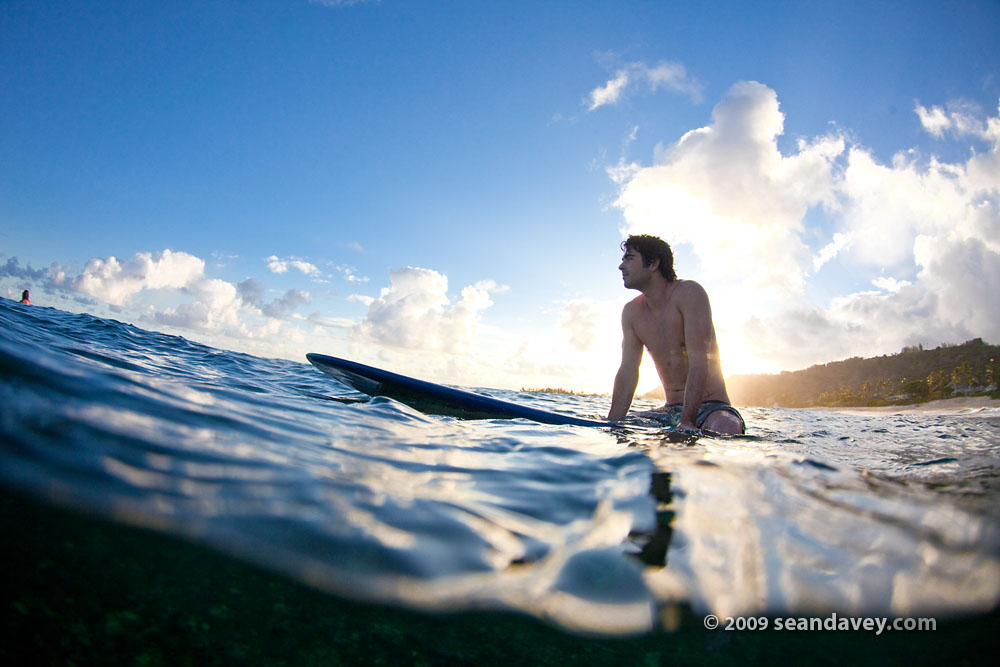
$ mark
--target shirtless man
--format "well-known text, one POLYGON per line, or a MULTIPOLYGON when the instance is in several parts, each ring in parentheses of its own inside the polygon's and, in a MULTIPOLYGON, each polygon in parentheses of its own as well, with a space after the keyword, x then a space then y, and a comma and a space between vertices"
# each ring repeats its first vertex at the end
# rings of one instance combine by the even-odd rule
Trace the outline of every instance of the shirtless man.
POLYGON ((639 290, 641 294, 626 305, 622 313, 623 340, 621 365, 616 375, 608 421, 618 421, 625 417, 633 400, 644 348, 648 350, 654 362, 665 392, 666 402, 660 409, 637 414, 674 424, 679 432, 703 429, 726 434, 741 434, 745 432, 745 424, 738 411, 731 406, 722 375, 718 348, 708 295, 695 281, 677 279, 674 269, 672 251, 666 242, 649 235, 633 235, 622 243, 623 261, 619 267, 626 288, 639 290))

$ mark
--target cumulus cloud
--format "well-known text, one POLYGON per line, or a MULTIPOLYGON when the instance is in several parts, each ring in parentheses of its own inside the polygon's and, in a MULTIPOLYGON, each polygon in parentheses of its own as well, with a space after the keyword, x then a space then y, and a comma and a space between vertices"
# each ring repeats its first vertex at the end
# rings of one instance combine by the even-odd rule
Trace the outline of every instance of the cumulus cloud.
POLYGON ((374 298, 366 295, 355 294, 351 294, 346 298, 350 301, 360 303, 366 306, 370 306, 375 300, 374 298))
POLYGON ((288 289, 281 297, 261 306, 262 313, 268 317, 279 319, 284 319, 288 316, 301 305, 308 304, 312 298, 308 291, 296 289, 288 289))
POLYGON ((944 138, 948 133, 975 138, 985 143, 985 150, 974 150, 965 162, 945 163, 934 157, 922 162, 911 150, 896 154, 890 164, 880 164, 869 151, 857 146, 849 151, 839 194, 843 207, 835 222, 853 239, 843 258, 851 270, 886 270, 915 274, 913 280, 877 279, 873 283, 890 294, 854 293, 833 301, 826 311, 835 325, 828 334, 844 336, 844 322, 864 331, 855 353, 877 354, 918 343, 930 345, 979 337, 993 341, 1000 340, 1000 302, 991 291, 1000 277, 1000 118, 975 118, 967 105, 950 104, 947 112, 939 106, 928 110, 918 104, 915 111, 922 125, 933 137, 944 138))
POLYGON ((916 107, 916 111, 925 130, 938 137, 943 136, 944 132, 951 124, 951 122, 944 110, 940 107, 934 107, 927 109, 918 103, 916 107))
POLYGON ((67 267, 54 262, 48 269, 35 270, 30 267, 21 267, 17 258, 10 258, 0 269, 0 277, 12 277, 40 281, 46 287, 58 292, 73 293, 72 300, 90 305, 101 302, 110 305, 115 312, 119 312, 139 294, 143 292, 160 290, 184 290, 196 285, 204 280, 205 263, 202 259, 184 252, 175 252, 167 249, 159 252, 140 252, 124 262, 113 256, 90 259, 79 274, 67 267))
POLYGON ((915 106, 915 112, 925 130, 932 135, 939 138, 950 132, 957 136, 971 135, 986 139, 996 140, 1000 127, 995 119, 984 121, 981 117, 981 112, 977 105, 954 101, 948 104, 946 109, 940 106, 934 106, 928 109, 917 102, 915 106))
POLYGON ((187 291, 194 299, 176 307, 150 311, 151 319, 160 324, 206 332, 225 331, 232 335, 246 335, 248 330, 239 316, 244 303, 239 296, 236 286, 220 279, 206 279, 187 286, 187 291))
POLYGON ((356 326, 357 321, 347 318, 326 317, 318 312, 312 312, 304 319, 318 327, 329 329, 349 330, 356 326))
POLYGON ((882 290, 892 293, 898 292, 903 288, 912 284, 908 281, 900 281, 890 277, 880 277, 873 280, 872 284, 882 290))
POLYGON ((757 82, 736 83, 713 111, 711 123, 657 149, 651 166, 622 162, 607 171, 620 188, 615 205, 623 211, 625 233, 655 233, 675 244, 688 245, 699 263, 694 276, 711 285, 726 304, 725 312, 717 311, 717 323, 743 339, 745 348, 786 368, 859 354, 880 354, 918 343, 960 342, 976 336, 1000 341, 1000 304, 990 288, 1000 280, 1000 117, 983 118, 972 105, 914 106, 915 118, 932 138, 973 140, 973 148, 966 161, 950 162, 912 150, 901 150, 886 164, 869 149, 839 133, 798 140, 795 149, 783 154, 776 144, 785 124, 775 91, 757 82), (808 304, 806 296, 822 268, 827 292, 835 274, 852 276, 840 284, 868 282, 878 289, 843 294, 824 304, 808 304), (823 218, 822 227, 805 221, 823 218))
POLYGON ((0 278, 32 279, 39 282, 55 294, 92 308, 105 304, 111 312, 168 327, 259 342, 273 336, 277 344, 296 335, 283 324, 296 317, 295 310, 312 299, 306 290, 290 289, 277 298, 267 300, 265 286, 251 277, 236 285, 220 279, 205 277, 205 261, 191 254, 166 250, 158 252, 140 252, 124 262, 113 256, 91 258, 79 273, 57 263, 43 271, 21 266, 14 257, 0 267, 0 278))
POLYGON ((293 289, 289 289, 281 297, 265 303, 265 289, 263 284, 252 278, 248 278, 237 285, 237 293, 245 305, 256 309, 269 318, 284 319, 290 315, 298 307, 309 302, 312 297, 308 291, 293 289))
POLYGON ((920 344, 938 344, 942 342, 961 342, 982 334, 975 333, 962 322, 940 317, 941 298, 938 293, 918 284, 901 285, 896 292, 863 291, 835 298, 826 306, 795 306, 763 318, 750 317, 745 325, 745 335, 761 357, 780 361, 783 368, 801 368, 812 364, 855 356, 873 356, 897 351, 904 346, 920 344))
POLYGON ((1000 248, 996 237, 989 239, 963 238, 955 233, 945 236, 919 236, 914 243, 914 259, 921 268, 918 279, 923 288, 936 294, 938 298, 938 306, 934 319, 957 324, 969 332, 992 341, 1000 341, 1000 300, 995 291, 1000 282, 1000 248))
POLYGON ((149 290, 186 287, 201 279, 204 272, 205 263, 202 259, 183 252, 173 252, 168 249, 161 252, 141 252, 121 263, 116 257, 90 259, 80 275, 70 276, 65 268, 55 265, 49 270, 49 279, 52 285, 59 288, 84 294, 113 305, 121 306, 133 296, 143 290, 149 290))
POLYGON ((331 264, 334 270, 340 274, 344 279, 351 283, 360 284, 367 283, 370 279, 365 276, 359 276, 355 267, 345 265, 331 264))
POLYGON ((262 283, 252 278, 248 278, 237 285, 237 291, 240 297, 247 303, 256 306, 262 303, 265 297, 266 289, 262 283))
POLYGON ((308 276, 319 276, 321 273, 318 267, 308 262, 296 258, 286 259, 281 259, 273 255, 267 258, 267 266, 273 273, 280 274, 286 273, 290 268, 298 271, 308 276))
POLYGON ((696 102, 701 102, 701 85, 687 73, 683 65, 664 61, 653 67, 641 62, 628 64, 618 69, 613 77, 604 84, 591 91, 588 96, 588 110, 592 111, 600 107, 617 104, 623 97, 628 89, 645 87, 651 92, 663 88, 686 95, 696 102))
POLYGON ((355 340, 373 341, 389 347, 441 351, 458 351, 466 349, 473 340, 482 313, 493 304, 489 294, 506 290, 492 281, 481 281, 462 289, 458 301, 452 302, 448 295, 448 280, 446 276, 433 270, 415 267, 407 267, 390 271, 390 286, 381 290, 380 295, 369 304, 366 316, 352 331, 355 340))
POLYGON ((598 337, 598 330, 607 318, 607 311, 598 308, 594 301, 589 299, 575 299, 564 304, 560 312, 559 325, 566 333, 568 342, 573 349, 583 352, 590 351, 598 337))
POLYGON ((612 105, 617 103, 630 79, 629 73, 627 69, 623 69, 618 72, 615 77, 610 80, 603 86, 596 88, 589 94, 590 104, 589 110, 593 110, 599 107, 607 105, 612 105))
POLYGON ((968 222, 968 184, 961 174, 961 167, 932 160, 924 166, 915 155, 898 153, 889 165, 880 163, 869 151, 861 147, 855 147, 850 150, 843 179, 839 186, 844 208, 838 222, 853 239, 848 257, 863 265, 893 268, 913 263, 913 245, 917 236, 923 234, 936 234, 965 226, 968 222))
POLYGON ((722 279, 738 278, 756 289, 784 293, 801 292, 812 254, 803 240, 805 212, 815 205, 834 205, 834 160, 845 150, 843 137, 827 136, 800 142, 796 153, 786 157, 778 150, 777 139, 783 130, 784 116, 780 111, 776 92, 757 82, 744 82, 734 85, 713 111, 712 125, 691 131, 672 145, 658 147, 653 166, 632 168, 623 174, 620 166, 611 175, 623 184, 615 205, 623 211, 626 233, 653 233, 675 243, 690 244, 705 271, 722 279))
POLYGON ((834 233, 832 240, 829 244, 823 247, 813 258, 813 270, 817 271, 825 264, 837 256, 843 250, 848 247, 853 239, 852 233, 834 233))
POLYGON ((49 273, 47 269, 32 269, 30 265, 21 268, 18 257, 11 257, 2 265, 0 265, 0 277, 11 277, 20 279, 35 280, 41 280, 47 277, 49 273))
POLYGON ((157 324, 212 335, 219 335, 242 341, 257 341, 259 352, 272 353, 297 336, 296 329, 285 326, 286 321, 298 318, 294 312, 298 307, 310 301, 311 295, 307 291, 291 289, 278 298, 268 301, 264 299, 267 289, 252 277, 236 285, 223 280, 211 278, 197 281, 185 287, 182 293, 191 300, 172 307, 148 306, 145 318, 157 324))

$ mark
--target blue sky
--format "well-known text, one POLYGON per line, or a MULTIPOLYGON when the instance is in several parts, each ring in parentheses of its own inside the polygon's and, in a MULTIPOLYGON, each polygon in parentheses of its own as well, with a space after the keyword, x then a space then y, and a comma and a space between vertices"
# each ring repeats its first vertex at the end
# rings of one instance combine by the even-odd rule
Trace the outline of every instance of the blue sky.
MULTIPOLYGON (((1000 301, 987 286, 1000 284, 1000 3, 992 2, 660 2, 311 2, 307 0, 151 3, 8 2, 0 9, 0 294, 13 298, 28 287, 35 303, 111 317, 235 350, 301 360, 307 351, 326 352, 458 384, 509 387, 553 385, 608 391, 617 364, 620 308, 631 295, 620 285, 618 244, 628 232, 657 232, 674 245, 679 274, 705 284, 712 300, 726 373, 788 370, 849 356, 892 353, 907 345, 1000 339, 1000 301)), ((645 368, 640 390, 655 385, 655 374, 645 368)))

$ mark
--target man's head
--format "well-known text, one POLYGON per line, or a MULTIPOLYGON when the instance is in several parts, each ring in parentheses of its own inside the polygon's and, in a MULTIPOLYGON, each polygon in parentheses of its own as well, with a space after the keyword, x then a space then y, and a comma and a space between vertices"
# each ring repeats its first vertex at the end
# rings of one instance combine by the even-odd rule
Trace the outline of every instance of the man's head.
POLYGON ((24 290, 22 294, 22 300, 28 300, 29 298, 29 290, 24 290))
POLYGON ((669 244, 658 237, 645 234, 641 235, 630 235, 621 245, 621 249, 626 253, 630 250, 637 253, 642 257, 643 265, 649 267, 653 262, 658 260, 658 272, 669 282, 676 280, 676 274, 673 263, 673 255, 669 244))

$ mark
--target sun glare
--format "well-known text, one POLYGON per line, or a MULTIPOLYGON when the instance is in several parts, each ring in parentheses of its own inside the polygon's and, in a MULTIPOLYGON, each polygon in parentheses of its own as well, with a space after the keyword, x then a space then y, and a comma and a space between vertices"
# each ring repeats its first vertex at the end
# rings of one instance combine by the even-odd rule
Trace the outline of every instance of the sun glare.
POLYGON ((743 336, 739 334, 719 334, 719 343, 723 376, 728 377, 733 375, 750 374, 777 373, 783 370, 773 361, 761 359, 749 345, 743 336))

